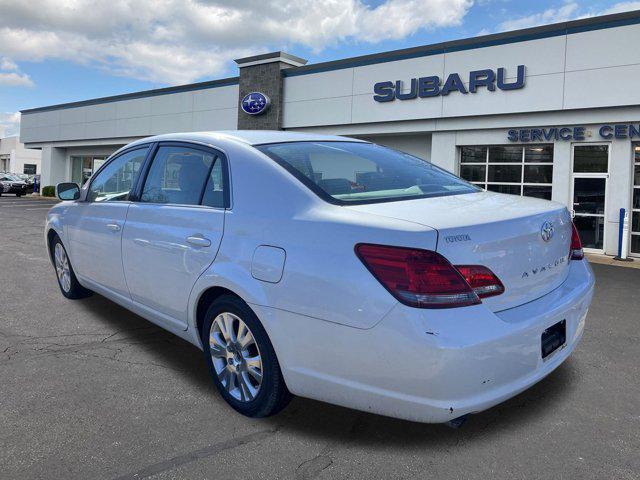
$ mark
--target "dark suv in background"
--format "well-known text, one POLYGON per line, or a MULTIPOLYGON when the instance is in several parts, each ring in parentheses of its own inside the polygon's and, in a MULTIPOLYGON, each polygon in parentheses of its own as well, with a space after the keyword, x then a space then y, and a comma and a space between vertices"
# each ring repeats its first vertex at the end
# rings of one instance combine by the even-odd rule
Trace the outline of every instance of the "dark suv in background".
POLYGON ((0 173, 0 184, 2 187, 0 190, 0 195, 9 193, 10 194, 14 194, 19 197, 28 193, 28 187, 27 183, 18 177, 11 174, 5 173, 0 173))

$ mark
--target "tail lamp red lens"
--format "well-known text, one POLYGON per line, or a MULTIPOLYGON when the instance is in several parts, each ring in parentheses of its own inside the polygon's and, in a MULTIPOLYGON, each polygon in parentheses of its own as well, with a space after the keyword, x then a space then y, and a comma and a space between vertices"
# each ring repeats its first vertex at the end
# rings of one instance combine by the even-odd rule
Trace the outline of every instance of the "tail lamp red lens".
POLYGON ((584 254, 582 245, 580 237, 576 227, 572 221, 572 233, 570 249, 570 254, 569 256, 571 260, 581 260, 584 258, 584 254))
POLYGON ((490 292, 490 284, 487 273, 498 282, 504 292, 502 285, 490 271, 483 267, 466 267, 470 280, 465 280, 465 274, 455 267, 439 253, 427 250, 370 244, 358 244, 355 248, 356 254, 374 276, 393 296, 406 305, 423 308, 449 308, 480 304, 480 296, 489 296, 486 294, 499 294, 490 292), (469 282, 473 282, 480 290, 476 292, 469 282))
POLYGON ((485 298, 501 294, 505 291, 503 284, 493 272, 486 267, 477 265, 457 265, 455 268, 461 273, 467 283, 480 298, 485 298))

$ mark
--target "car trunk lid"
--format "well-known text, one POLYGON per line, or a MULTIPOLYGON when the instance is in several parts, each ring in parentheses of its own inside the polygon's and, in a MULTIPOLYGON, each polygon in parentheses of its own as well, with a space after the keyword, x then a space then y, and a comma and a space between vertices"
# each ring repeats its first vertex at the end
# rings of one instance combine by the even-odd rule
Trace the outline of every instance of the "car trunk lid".
POLYGON ((483 299, 483 303, 494 311, 500 311, 532 301, 548 293, 563 283, 568 274, 568 257, 572 231, 570 215, 565 207, 557 203, 531 198, 485 192, 470 194, 353 206, 347 207, 374 214, 403 219, 429 226, 438 231, 438 242, 436 250, 447 258, 453 265, 482 265, 492 270, 503 283, 505 290, 503 294, 483 299), (550 228, 552 234, 547 238, 550 228))

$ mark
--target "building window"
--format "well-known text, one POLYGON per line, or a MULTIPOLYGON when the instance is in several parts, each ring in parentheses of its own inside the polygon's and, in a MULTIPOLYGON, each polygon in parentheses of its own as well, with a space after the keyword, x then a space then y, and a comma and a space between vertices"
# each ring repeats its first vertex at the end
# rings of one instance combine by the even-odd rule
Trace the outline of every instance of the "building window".
POLYGON ((71 156, 72 164, 72 181, 82 186, 106 160, 106 156, 71 156))
POLYGON ((503 146, 465 146, 460 148, 460 177, 487 190, 502 193, 528 196, 551 200, 552 192, 553 160, 553 145, 503 146))
POLYGON ((640 144, 634 144, 633 148, 634 158, 634 183, 632 201, 631 226, 631 253, 640 255, 640 144))
POLYGON ((35 175, 37 171, 37 165, 35 164, 24 164, 23 169, 23 173, 29 175, 35 175))

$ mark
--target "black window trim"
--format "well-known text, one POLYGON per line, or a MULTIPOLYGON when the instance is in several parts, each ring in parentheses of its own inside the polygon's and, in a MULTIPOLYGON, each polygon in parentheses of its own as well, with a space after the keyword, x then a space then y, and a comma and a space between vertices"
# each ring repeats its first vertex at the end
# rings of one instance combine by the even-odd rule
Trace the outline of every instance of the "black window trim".
POLYGON ((412 200, 477 193, 482 190, 476 185, 423 159, 407 153, 377 144, 371 142, 342 140, 306 140, 300 141, 269 142, 253 145, 254 148, 283 168, 323 200, 331 204, 339 206, 364 205, 371 204, 397 202, 399 201, 412 200), (316 142, 329 143, 343 143, 366 144, 375 145, 379 147, 413 157, 449 174, 453 175, 463 182, 468 184, 478 190, 464 193, 457 192, 453 192, 435 195, 415 195, 399 197, 346 201, 335 198, 323 190, 314 182, 294 167, 287 162, 271 155, 260 148, 275 145, 297 143, 318 143, 316 142))
POLYGON ((150 205, 170 205, 188 207, 218 209, 230 209, 230 183, 227 157, 222 151, 212 146, 195 142, 183 141, 174 141, 168 140, 166 141, 154 142, 146 158, 135 186, 130 193, 130 201, 137 203, 144 203, 150 205), (204 151, 214 155, 215 160, 210 167, 208 175, 201 192, 198 205, 186 204, 166 204, 143 202, 141 200, 142 193, 150 170, 160 147, 181 147, 204 151), (217 161, 221 161, 223 178, 223 207, 216 207, 202 204, 211 173, 211 172, 217 161))

